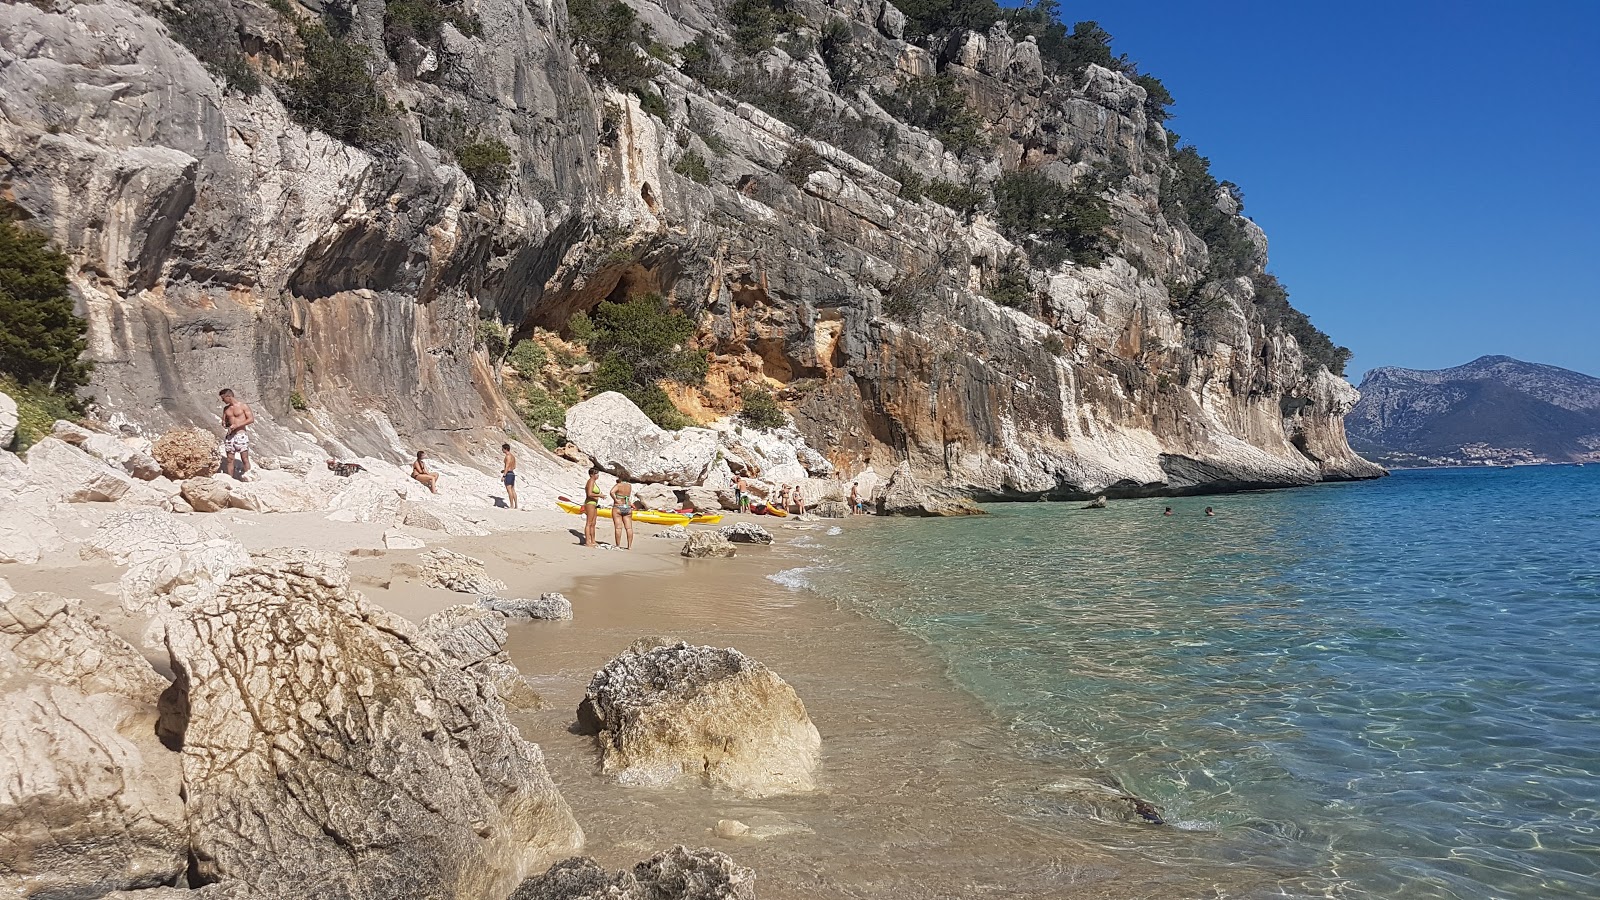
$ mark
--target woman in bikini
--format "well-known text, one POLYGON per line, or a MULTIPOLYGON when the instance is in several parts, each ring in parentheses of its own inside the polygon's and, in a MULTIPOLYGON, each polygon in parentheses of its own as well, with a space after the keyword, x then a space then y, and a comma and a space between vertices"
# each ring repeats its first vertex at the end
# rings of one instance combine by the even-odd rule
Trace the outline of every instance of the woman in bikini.
POLYGON ((419 450, 412 466, 411 477, 428 488, 431 493, 437 493, 436 486, 439 476, 438 474, 430 472, 424 460, 425 451, 419 450))
POLYGON ((610 494, 612 501, 612 519, 614 527, 614 546, 623 549, 631 549, 633 530, 631 484, 625 479, 619 478, 610 494), (623 535, 626 530, 627 544, 623 544, 623 535))
POLYGON ((589 471, 589 477, 585 487, 585 497, 583 507, 583 511, 585 519, 584 532, 584 545, 591 548, 597 546, 596 534, 599 502, 602 496, 602 492, 599 487, 599 469, 593 466, 589 471))

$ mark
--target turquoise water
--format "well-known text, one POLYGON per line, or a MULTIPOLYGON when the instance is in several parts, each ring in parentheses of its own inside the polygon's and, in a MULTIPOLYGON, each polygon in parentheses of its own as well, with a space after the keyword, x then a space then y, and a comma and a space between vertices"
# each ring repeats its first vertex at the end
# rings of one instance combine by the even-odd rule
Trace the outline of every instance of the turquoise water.
MULTIPOLYGON (((1207 498, 1115 502, 1105 511, 1078 510, 1073 504, 996 504, 983 519, 855 523, 841 536, 818 538, 826 564, 804 571, 809 586, 926 639, 945 659, 953 677, 1014 726, 1019 751, 1068 771, 1104 769, 1195 836, 1190 853, 1271 870, 1285 894, 1348 897, 1463 898, 1600 897, 1600 466, 1402 472, 1376 482, 1207 498)), ((1067 815, 1041 794, 1033 813, 1067 815)))

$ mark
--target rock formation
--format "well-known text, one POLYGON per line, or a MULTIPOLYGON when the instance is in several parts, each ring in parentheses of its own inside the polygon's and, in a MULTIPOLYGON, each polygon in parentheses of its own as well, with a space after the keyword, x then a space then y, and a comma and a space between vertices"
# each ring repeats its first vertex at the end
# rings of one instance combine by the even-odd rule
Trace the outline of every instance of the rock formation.
POLYGON ((7 394, 0 392, 0 451, 9 448, 14 440, 18 423, 18 408, 16 402, 7 394))
POLYGON ((89 897, 113 890, 171 884, 184 873, 189 859, 177 756, 156 739, 156 699, 167 685, 136 650, 110 632, 78 603, 43 594, 15 596, 0 605, 0 831, 5 849, 0 855, 0 895, 32 897, 89 897))
POLYGON ((770 544, 774 541, 772 534, 762 526, 747 522, 741 522, 732 525, 722 526, 719 530, 721 535, 731 542, 751 544, 770 544))
POLYGON ((520 738, 496 693, 479 691, 477 681, 416 627, 365 603, 336 569, 308 554, 291 555, 235 573, 215 598, 182 609, 167 629, 167 643, 185 703, 162 724, 181 739, 188 828, 196 875, 205 880, 239 881, 266 895, 341 898, 440 896, 473 900, 503 900, 528 874, 582 845, 581 833, 543 766, 540 750, 520 738))
MULTIPOLYGON (((726 7, 703 0, 634 6, 673 66, 651 63, 630 94, 610 89, 583 37, 595 29, 560 5, 480 0, 419 44, 395 39, 369 4, 199 0, 182 4, 66 1, 0 4, 0 141, 7 199, 69 254, 71 287, 88 321, 97 416, 146 435, 196 423, 214 429, 217 386, 234 386, 256 411, 258 457, 303 453, 402 460, 416 445, 468 453, 522 429, 479 325, 566 330, 573 314, 607 300, 659 292, 693 316, 710 375, 675 399, 700 422, 735 410, 745 384, 772 387, 808 443, 848 471, 908 469, 921 493, 887 505, 893 512, 961 511, 960 499, 1037 499, 1280 486, 1375 474, 1344 445, 1337 422, 1355 398, 1324 365, 1339 363, 1290 317, 1265 274, 1266 238, 1226 190, 1195 205, 1226 224, 1239 247, 1203 238, 1171 198, 1178 158, 1145 89, 1121 71, 1046 66, 1037 41, 996 25, 906 41, 905 18, 892 4, 787 3, 783 27, 799 34, 774 46, 740 46, 726 7), (1103 199, 1109 218, 1106 260, 1052 261, 1006 223, 994 189, 1001 175, 1018 170, 1103 199), (307 66, 303 32, 324 13, 340 20, 380 92, 370 133, 309 128, 292 78, 307 66), (907 112, 911 95, 934 88, 971 129, 965 138, 907 112), (824 58, 816 35, 836 20, 851 65, 824 58), (208 19, 210 32, 162 24, 172 8, 208 19), (697 37, 718 49, 699 70, 683 60, 697 37), (488 147, 509 161, 483 169, 466 150, 488 147), (1223 277, 1212 264, 1228 254, 1236 265, 1223 277)), ((687 487, 709 477, 703 434, 661 435, 664 458, 615 455, 605 465, 687 487)), ((202 474, 203 447, 174 451, 166 435, 153 455, 176 481, 202 474)))
POLYGON ((503 615, 479 606, 456 605, 431 615, 421 623, 420 631, 436 642, 446 656, 459 665, 463 671, 480 681, 492 684, 501 700, 515 709, 536 709, 542 706, 542 700, 511 662, 503 647, 507 637, 503 615))
POLYGON ((595 734, 602 753, 602 772, 630 785, 658 785, 689 777, 751 797, 812 790, 820 749, 820 737, 793 688, 764 666, 735 650, 693 646, 682 642, 667 646, 646 647, 638 643, 595 674, 577 713, 581 732, 595 734))
POLYGON ((184 428, 166 432, 153 443, 152 453, 166 477, 175 481, 184 481, 218 472, 221 458, 218 439, 210 433, 198 428, 184 428))
POLYGON ((424 583, 433 587, 463 593, 480 595, 492 595, 504 590, 507 586, 503 581, 489 577, 483 562, 474 558, 441 548, 426 552, 422 556, 422 574, 424 583))
POLYGON ((637 865, 630 871, 610 873, 592 859, 576 857, 559 862, 541 875, 523 882, 508 900, 755 900, 755 872, 736 864, 725 854, 707 849, 694 851, 678 846, 637 865))
POLYGON ((548 592, 536 599, 516 598, 507 598, 489 595, 480 596, 478 603, 482 607, 509 618, 520 618, 554 620, 573 620, 573 605, 562 593, 548 592))
POLYGON ((736 549, 727 537, 719 532, 698 531, 690 533, 681 550, 681 555, 687 558, 731 558, 737 555, 736 549))

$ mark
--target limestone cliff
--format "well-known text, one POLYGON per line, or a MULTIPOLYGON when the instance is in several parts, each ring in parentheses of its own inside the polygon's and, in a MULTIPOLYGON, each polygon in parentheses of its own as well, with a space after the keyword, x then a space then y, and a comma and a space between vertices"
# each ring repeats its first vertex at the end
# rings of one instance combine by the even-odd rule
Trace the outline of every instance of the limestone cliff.
POLYGON ((1247 274, 1208 279, 1209 247, 1160 200, 1172 163, 1167 133, 1147 113, 1144 87, 1099 65, 1068 76, 1047 70, 1034 38, 1014 39, 1003 25, 908 43, 903 15, 885 0, 799 0, 767 6, 784 38, 739 57, 749 23, 716 0, 633 1, 653 37, 626 94, 608 85, 602 65, 617 48, 589 48, 558 0, 469 0, 410 4, 450 14, 424 34, 395 28, 397 4, 376 0, 201 0, 168 6, 164 0, 0 4, 0 194, 59 241, 74 261, 73 286, 90 323, 100 417, 144 430, 212 420, 216 388, 229 384, 256 402, 266 452, 308 447, 394 457, 406 445, 463 451, 523 428, 500 389, 497 365, 475 342, 481 320, 556 330, 600 301, 654 290, 695 316, 713 365, 706 386, 677 394, 680 407, 704 419, 731 411, 745 381, 776 385, 807 439, 848 472, 870 466, 885 475, 907 459, 920 482, 982 498, 1197 491, 1381 475, 1347 448, 1341 420, 1357 396, 1261 309, 1265 235, 1239 217, 1252 246, 1247 274), (1097 179, 1111 215, 1105 263, 1044 267, 1001 234, 987 187, 1020 168, 1080 187, 1097 179), (283 103, 291 80, 306 73, 306 23, 321 16, 357 47, 383 96, 385 136, 356 145, 302 126, 283 103), (921 84, 959 97, 983 148, 957 156, 936 134, 897 118, 896 92, 921 84), (261 91, 248 93, 173 37, 174 10, 200 10, 261 91), (510 156, 505 180, 458 166, 465 139, 504 145, 510 156), (946 186, 942 204, 907 186, 924 178, 946 186), (848 67, 818 46, 848 46, 848 67), (983 188, 963 202, 947 196, 957 186, 983 188), (723 48, 710 64, 687 48, 723 48), (993 302, 1005 284, 1013 308, 993 302))

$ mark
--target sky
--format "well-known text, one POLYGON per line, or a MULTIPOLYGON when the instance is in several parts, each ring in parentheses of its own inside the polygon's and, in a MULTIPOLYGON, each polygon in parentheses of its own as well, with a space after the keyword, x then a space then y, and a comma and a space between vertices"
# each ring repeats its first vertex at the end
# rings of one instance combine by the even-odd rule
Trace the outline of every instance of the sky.
POLYGON ((1442 368, 1496 353, 1600 375, 1600 21, 1600 0, 1307 2, 1296 0, 1061 0, 1063 21, 1094 19, 1115 37, 1113 47, 1162 80, 1176 99, 1170 126, 1211 160, 1213 175, 1242 186, 1249 214, 1270 236, 1271 268, 1287 286, 1293 303, 1354 354, 1346 374, 1355 381, 1371 367, 1442 368))

